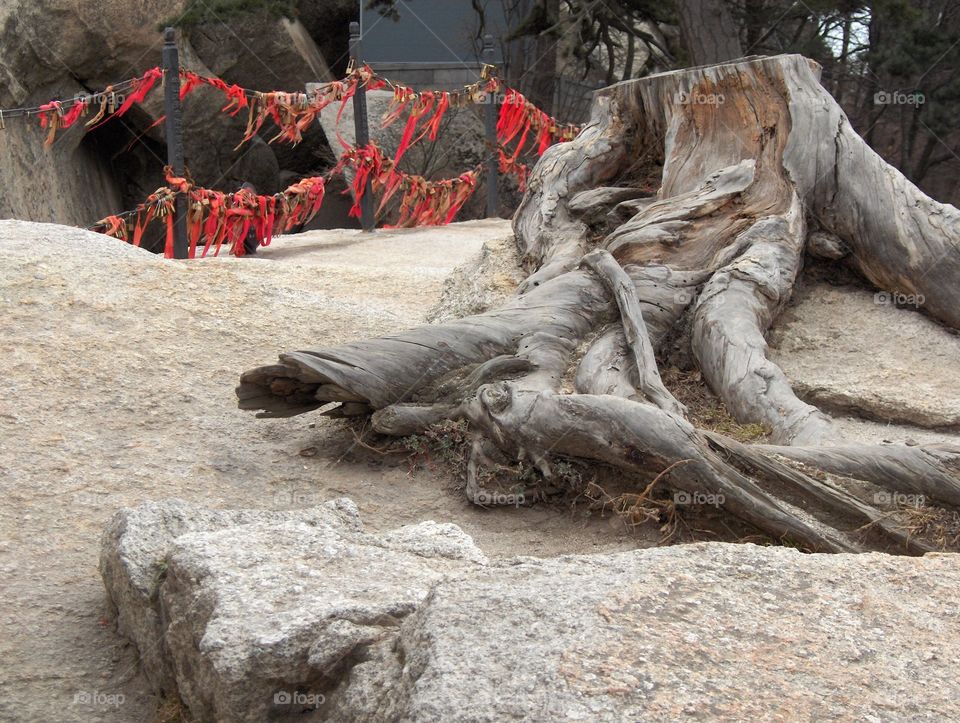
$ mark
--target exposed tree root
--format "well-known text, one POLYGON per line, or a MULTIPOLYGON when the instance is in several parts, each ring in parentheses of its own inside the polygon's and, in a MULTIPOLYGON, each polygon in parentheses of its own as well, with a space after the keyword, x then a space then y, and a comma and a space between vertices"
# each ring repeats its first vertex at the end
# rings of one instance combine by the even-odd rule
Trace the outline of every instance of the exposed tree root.
POLYGON ((636 386, 650 401, 660 408, 681 416, 686 416, 686 410, 665 387, 660 377, 651 341, 644 321, 636 291, 632 281, 610 253, 602 248, 584 255, 582 262, 599 276, 616 301, 620 312, 622 329, 625 341, 633 356, 632 365, 636 378, 636 386))
POLYGON ((468 420, 475 438, 466 471, 466 495, 477 504, 511 504, 537 490, 523 487, 502 499, 485 488, 483 471, 502 455, 531 467, 548 483, 563 487, 555 462, 557 455, 601 462, 636 480, 635 505, 645 506, 654 487, 666 485, 689 496, 712 495, 722 509, 776 539, 819 551, 883 550, 916 555, 954 538, 940 516, 960 507, 960 449, 942 446, 916 447, 844 445, 826 414, 796 398, 785 375, 768 357, 764 336, 790 297, 806 251, 850 267, 884 290, 914 295, 917 304, 951 327, 960 329, 960 211, 928 199, 865 145, 818 82, 818 67, 800 56, 778 56, 668 73, 619 84, 598 93, 591 122, 576 140, 550 148, 536 167, 513 226, 528 278, 514 298, 498 309, 459 320, 332 348, 283 354, 280 363, 248 371, 240 378, 240 406, 271 416, 298 414, 335 403, 326 413, 344 417, 372 414, 372 427, 382 434, 411 436, 446 420, 468 420), (738 422, 767 428, 775 445, 745 445, 719 433, 699 430, 686 419, 687 411, 664 384, 656 359, 667 341, 688 344, 703 377, 738 422), (910 516, 864 497, 864 484, 899 495, 910 493, 944 506, 910 516), (647 189, 650 168, 663 169, 656 197, 647 189))

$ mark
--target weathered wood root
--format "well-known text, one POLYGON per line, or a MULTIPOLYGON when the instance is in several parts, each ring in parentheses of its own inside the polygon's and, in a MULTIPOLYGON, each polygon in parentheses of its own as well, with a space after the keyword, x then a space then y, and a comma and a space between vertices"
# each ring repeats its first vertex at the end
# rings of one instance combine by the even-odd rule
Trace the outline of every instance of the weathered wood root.
POLYGON ((796 397, 783 371, 768 358, 764 332, 789 298, 801 264, 804 230, 799 205, 796 200, 788 215, 762 218, 736 241, 748 247, 737 259, 714 274, 697 301, 692 331, 692 347, 703 376, 720 395, 731 414, 739 420, 762 423, 773 431, 775 441, 791 444, 827 444, 838 440, 839 436, 828 416, 796 397))
POLYGON ((608 251, 599 248, 583 257, 582 264, 592 269, 602 280, 615 299, 620 312, 622 329, 626 343, 633 355, 633 367, 636 377, 636 386, 650 401, 660 408, 680 416, 686 416, 686 409, 665 387, 659 374, 652 344, 644 321, 635 287, 631 279, 608 251))
MULTIPOLYGON (((682 461, 684 465, 669 476, 670 487, 698 496, 713 495, 727 511, 777 539, 789 541, 815 551, 847 551, 880 550, 918 555, 933 548, 911 537, 872 506, 856 498, 836 482, 825 481, 783 462, 780 452, 792 447, 749 447, 716 433, 701 433, 684 420, 650 405, 616 397, 524 391, 507 382, 482 387, 476 399, 464 404, 459 412, 503 448, 560 455, 599 461, 646 478, 682 461)), ((936 485, 937 499, 943 499, 960 485, 959 450, 948 451, 898 447, 897 466, 891 465, 872 479, 896 490, 912 489, 918 476, 936 485), (941 454, 941 463, 933 464, 929 454, 941 454)), ((820 470, 817 450, 805 450, 805 464, 819 473, 842 467, 827 451, 820 470)), ((862 463, 869 464, 871 449, 864 447, 860 451, 862 463)))
POLYGON ((348 395, 378 409, 401 403, 434 403, 440 401, 460 401, 473 385, 506 370, 498 364, 529 366, 530 361, 492 361, 497 357, 515 357, 520 341, 537 333, 570 341, 587 337, 595 325, 614 320, 617 309, 600 280, 590 271, 573 271, 550 281, 494 311, 438 325, 422 327, 387 337, 350 343, 330 348, 281 354, 279 363, 258 368, 242 373, 237 391, 240 408, 261 410, 262 417, 287 416, 308 412, 348 395), (476 378, 462 377, 465 370, 476 378))

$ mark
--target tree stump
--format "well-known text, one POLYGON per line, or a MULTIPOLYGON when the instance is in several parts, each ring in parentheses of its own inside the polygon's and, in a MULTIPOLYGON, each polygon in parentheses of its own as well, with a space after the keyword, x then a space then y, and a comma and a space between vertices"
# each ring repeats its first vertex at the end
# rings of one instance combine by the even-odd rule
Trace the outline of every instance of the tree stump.
MULTIPOLYGON (((279 363, 245 372, 238 388, 240 407, 286 417, 340 401, 333 416, 371 415, 376 431, 404 436, 446 419, 466 419, 477 435, 475 456, 494 450, 530 462, 549 480, 553 456, 576 457, 618 467, 644 485, 661 478, 677 491, 723 494, 727 511, 776 538, 819 551, 887 550, 917 554, 931 548, 848 491, 844 481, 865 481, 895 491, 911 491, 946 508, 960 507, 960 447, 844 445, 828 416, 797 398, 784 374, 768 357, 764 335, 790 297, 806 252, 846 265, 881 290, 912 296, 927 314, 960 330, 960 211, 931 200, 869 148, 819 81, 819 66, 800 56, 785 54, 667 73, 617 84, 596 93, 590 122, 575 140, 549 148, 536 166, 513 225, 527 278, 511 301, 485 314, 331 348, 282 354, 279 363), (660 378, 656 357, 667 339, 686 334, 704 379, 738 421, 769 427, 774 445, 747 445, 695 427, 660 378)), ((467 493, 476 498, 479 487, 474 459, 468 469, 467 493)))

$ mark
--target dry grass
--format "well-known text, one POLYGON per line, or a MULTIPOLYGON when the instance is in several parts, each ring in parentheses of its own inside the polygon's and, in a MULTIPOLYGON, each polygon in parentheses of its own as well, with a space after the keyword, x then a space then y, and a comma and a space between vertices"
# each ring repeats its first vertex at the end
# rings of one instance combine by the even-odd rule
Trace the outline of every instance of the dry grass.
POLYGON ((189 712, 177 696, 176 698, 161 698, 156 711, 150 723, 194 723, 194 719, 190 716, 189 712))
POLYGON ((668 367, 661 370, 661 376, 665 385, 677 399, 688 408, 690 420, 695 426, 720 433, 744 443, 765 442, 769 440, 771 430, 760 424, 742 424, 737 422, 726 409, 722 401, 710 391, 698 370, 682 371, 674 367, 668 367))
POLYGON ((611 512, 622 520, 628 528, 635 529, 642 526, 654 524, 658 526, 660 535, 657 545, 666 545, 676 536, 680 523, 680 518, 676 513, 676 508, 672 500, 655 498, 649 495, 650 487, 639 493, 624 493, 613 495, 594 481, 589 483, 581 495, 591 502, 591 509, 598 510, 603 514, 611 512))
POLYGON ((438 467, 460 477, 465 471, 472 441, 466 421, 448 421, 433 425, 421 433, 401 438, 394 450, 406 453, 411 472, 424 467, 436 472, 438 467))
POLYGON ((898 515, 903 522, 903 527, 910 535, 939 548, 943 550, 960 550, 960 512, 947 510, 938 507, 922 506, 915 507, 905 506, 898 510, 898 515))

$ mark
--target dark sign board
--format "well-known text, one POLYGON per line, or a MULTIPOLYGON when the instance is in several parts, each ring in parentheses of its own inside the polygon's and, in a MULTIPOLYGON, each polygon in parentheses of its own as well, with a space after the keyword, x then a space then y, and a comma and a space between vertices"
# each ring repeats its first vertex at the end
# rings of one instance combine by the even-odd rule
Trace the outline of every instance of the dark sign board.
POLYGON ((433 66, 466 65, 474 66, 479 63, 483 34, 494 35, 496 47, 505 33, 506 24, 503 0, 396 0, 394 6, 399 19, 395 20, 376 11, 366 8, 367 0, 361 0, 361 32, 364 60, 373 64, 421 64, 433 66))

